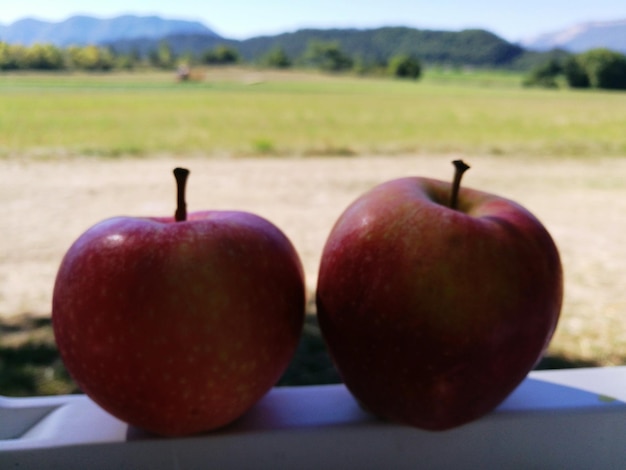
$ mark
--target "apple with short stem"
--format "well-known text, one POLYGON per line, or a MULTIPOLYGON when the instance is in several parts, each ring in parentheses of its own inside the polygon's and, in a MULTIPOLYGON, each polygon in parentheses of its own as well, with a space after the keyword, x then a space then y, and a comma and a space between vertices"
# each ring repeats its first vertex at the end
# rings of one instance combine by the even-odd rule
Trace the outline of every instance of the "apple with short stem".
POLYGON ((320 266, 316 298, 320 326, 332 358, 347 387, 364 408, 381 417, 430 430, 444 430, 470 422, 490 412, 516 388, 544 353, 556 327, 562 303, 563 289, 562 269, 558 250, 546 229, 529 211, 513 201, 483 192, 459 187, 462 173, 469 167, 461 161, 454 161, 457 170, 454 184, 420 177, 401 178, 381 184, 360 197, 346 209, 334 226, 325 245, 320 266))
POLYGON ((61 263, 54 286, 52 318, 56 342, 66 367, 81 389, 100 406, 123 421, 157 434, 172 436, 208 431, 229 424, 246 412, 278 381, 294 354, 303 325, 305 302, 304 274, 300 260, 290 241, 277 227, 257 215, 236 211, 206 211, 187 214, 184 193, 188 170, 176 169, 178 204, 175 217, 117 217, 100 222, 83 233, 68 250, 61 263))

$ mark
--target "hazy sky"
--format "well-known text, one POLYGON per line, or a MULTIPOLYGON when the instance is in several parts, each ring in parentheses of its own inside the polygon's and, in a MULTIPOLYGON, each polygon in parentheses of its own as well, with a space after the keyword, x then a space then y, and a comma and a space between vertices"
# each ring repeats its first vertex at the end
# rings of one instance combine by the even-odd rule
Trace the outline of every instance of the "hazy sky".
POLYGON ((525 0, 511 3, 500 0, 376 0, 313 0, 223 0, 219 1, 203 0, 105 0, 86 6, 85 0, 2 0, 0 7, 0 23, 5 25, 27 16, 50 21, 59 21, 75 14, 85 14, 101 17, 110 17, 128 13, 141 15, 154 14, 170 18, 199 20, 222 36, 239 39, 260 35, 291 31, 304 27, 326 28, 335 27, 348 27, 367 28, 387 25, 406 26, 429 29, 457 30, 467 28, 482 28, 487 29, 511 41, 515 41, 542 33, 551 32, 586 21, 626 20, 626 0, 525 0))

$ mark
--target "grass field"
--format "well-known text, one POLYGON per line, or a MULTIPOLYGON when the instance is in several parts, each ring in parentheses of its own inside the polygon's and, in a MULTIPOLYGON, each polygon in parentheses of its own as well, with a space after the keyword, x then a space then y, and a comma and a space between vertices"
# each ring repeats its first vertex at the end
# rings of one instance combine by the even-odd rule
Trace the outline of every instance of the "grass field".
MULTIPOLYGON (((339 210, 366 188, 381 180, 411 171, 439 172, 439 162, 454 154, 476 164, 465 181, 520 201, 539 214, 559 241, 566 273, 566 303, 551 354, 542 366, 616 365, 626 362, 626 335, 622 333, 626 302, 622 285, 626 278, 623 236, 626 208, 626 93, 612 92, 522 89, 522 77, 511 73, 431 71, 418 83, 376 78, 338 77, 298 72, 274 72, 245 69, 209 69, 198 83, 176 83, 173 74, 149 73, 99 75, 71 74, 0 74, 0 201, 5 211, 0 228, 0 394, 25 395, 74 392, 57 354, 50 326, 49 312, 22 305, 18 291, 48 308, 48 296, 56 266, 72 238, 98 219, 124 211, 139 213, 171 209, 162 196, 170 187, 170 163, 191 162, 196 170, 190 190, 197 205, 232 206, 267 214, 292 236, 307 266, 316 265, 323 240, 339 210), (42 285, 43 289, 18 289, 25 283, 42 285), (26 267, 23 273, 16 272, 21 263, 26 267)), ((309 317, 297 355, 282 384, 324 383, 339 380, 327 356, 313 314, 309 317)))
POLYGON ((432 72, 419 82, 353 77, 331 77, 315 74, 267 72, 242 69, 206 71, 203 81, 195 83, 176 83, 173 74, 142 73, 88 76, 78 75, 0 74, 0 156, 32 154, 37 156, 78 155, 110 156, 168 154, 234 156, 267 154, 282 155, 344 155, 361 154, 448 153, 512 155, 626 155, 626 93, 522 89, 521 76, 499 73, 432 72))

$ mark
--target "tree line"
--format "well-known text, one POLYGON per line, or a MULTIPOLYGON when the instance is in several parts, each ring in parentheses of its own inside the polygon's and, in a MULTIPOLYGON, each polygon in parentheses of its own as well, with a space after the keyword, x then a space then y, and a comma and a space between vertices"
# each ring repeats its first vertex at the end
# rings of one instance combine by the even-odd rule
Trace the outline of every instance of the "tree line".
POLYGON ((119 60, 109 49, 92 45, 82 47, 74 46, 62 49, 50 44, 35 44, 29 47, 17 44, 11 44, 0 42, 0 70, 4 71, 11 70, 60 70, 75 69, 95 71, 102 71, 112 69, 119 65, 119 60))
POLYGON ((529 61, 527 51, 484 30, 468 30, 457 32, 422 30, 403 27, 384 27, 370 30, 347 29, 307 29, 271 36, 256 37, 240 41, 199 34, 172 35, 160 40, 146 39, 119 40, 104 46, 75 47, 72 52, 49 45, 36 45, 29 48, 17 45, 0 44, 0 70, 39 69, 55 70, 68 69, 102 70, 146 67, 172 68, 181 65, 238 63, 257 64, 270 67, 315 67, 331 71, 353 70, 360 73, 396 73, 414 78, 423 64, 459 67, 512 68, 523 56, 529 61))
POLYGON ((525 85, 552 88, 556 88, 563 85, 573 88, 588 88, 626 90, 626 55, 604 48, 598 48, 581 53, 558 58, 552 58, 534 68, 525 80, 525 85))
MULTIPOLYGON (((107 47, 91 45, 60 48, 51 44, 36 44, 28 46, 0 42, 0 71, 19 70, 35 70, 54 71, 71 70, 94 71, 127 70, 149 67, 168 70, 174 70, 179 67, 231 65, 250 62, 243 59, 237 48, 231 45, 220 44, 196 54, 188 52, 178 53, 164 40, 158 43, 157 47, 143 54, 139 50, 119 51, 112 47, 107 47)), ((347 54, 336 41, 311 40, 301 57, 292 57, 280 46, 273 47, 252 63, 265 67, 281 69, 293 67, 318 69, 327 72, 342 72, 353 71, 361 73, 387 73, 400 78, 418 79, 422 71, 421 61, 413 54, 396 54, 388 60, 366 65, 362 61, 347 54)))
MULTIPOLYGON (((149 49, 110 46, 75 46, 60 48, 50 44, 36 44, 29 46, 0 42, 0 71, 15 70, 76 70, 93 71, 128 70, 149 67, 171 70, 181 66, 187 68, 199 65, 216 66, 243 63, 272 68, 311 68, 333 73, 350 72, 365 74, 389 75, 400 78, 417 79, 422 75, 423 57, 417 54, 408 45, 402 48, 402 40, 395 49, 377 48, 369 56, 358 53, 353 45, 336 40, 332 30, 321 36, 308 35, 306 31, 253 41, 256 48, 254 54, 250 55, 250 49, 246 49, 247 56, 242 53, 236 42, 215 43, 201 50, 197 44, 195 48, 181 49, 180 40, 173 45, 167 40, 161 40, 149 49), (295 49, 286 48, 283 36, 308 38, 306 45, 295 49)), ((517 58, 518 62, 534 65, 523 83, 527 86, 614 89, 626 89, 626 55, 606 49, 595 49, 579 54, 571 54, 564 51, 552 51, 546 54, 527 54, 517 58)), ((491 41, 491 52, 497 56, 503 45, 488 35, 472 33, 468 35, 462 32, 441 36, 449 39, 463 37, 475 45, 485 45, 487 40, 491 41)), ((381 44, 388 44, 391 36, 400 41, 403 28, 382 28, 373 38, 387 38, 381 44)), ((434 52, 425 53, 431 64, 434 52)))

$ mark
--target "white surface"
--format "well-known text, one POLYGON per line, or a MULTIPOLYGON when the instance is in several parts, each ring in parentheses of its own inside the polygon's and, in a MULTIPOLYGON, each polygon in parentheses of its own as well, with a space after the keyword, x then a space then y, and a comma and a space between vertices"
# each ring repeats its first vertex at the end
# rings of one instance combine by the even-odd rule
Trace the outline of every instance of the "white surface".
POLYGON ((0 468, 146 468, 155 469, 236 468, 550 468, 626 469, 626 367, 533 372, 497 410, 480 420, 446 432, 429 432, 380 421, 362 411, 343 385, 284 388, 275 388, 237 423, 219 431, 195 437, 169 439, 150 436, 108 415, 84 395, 13 399, 0 397, 0 468))

